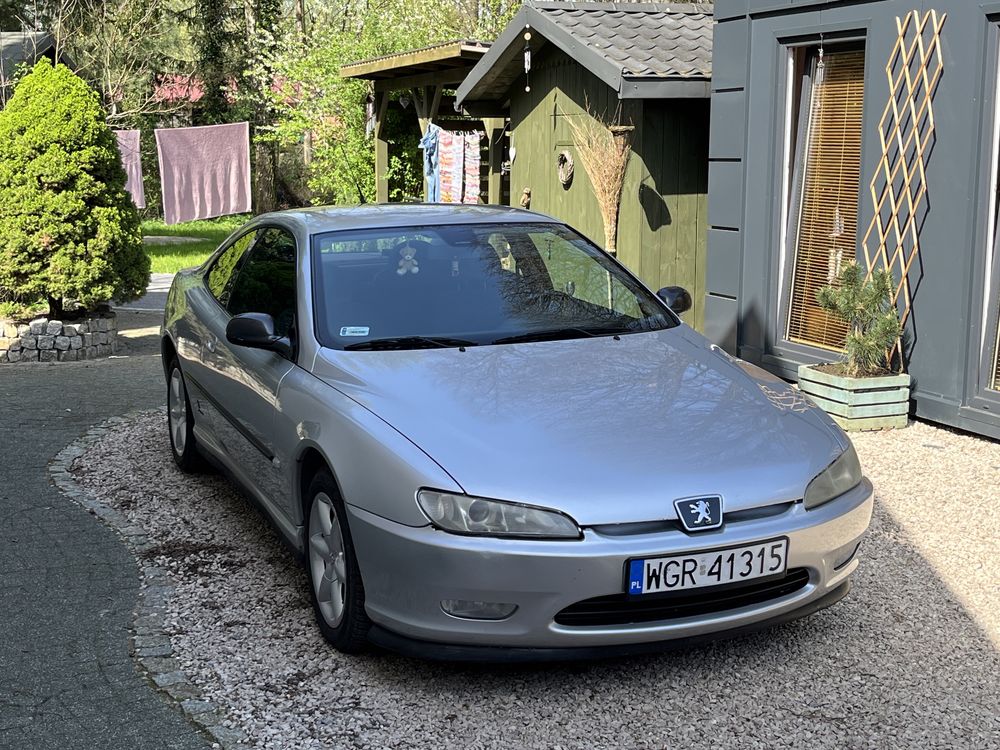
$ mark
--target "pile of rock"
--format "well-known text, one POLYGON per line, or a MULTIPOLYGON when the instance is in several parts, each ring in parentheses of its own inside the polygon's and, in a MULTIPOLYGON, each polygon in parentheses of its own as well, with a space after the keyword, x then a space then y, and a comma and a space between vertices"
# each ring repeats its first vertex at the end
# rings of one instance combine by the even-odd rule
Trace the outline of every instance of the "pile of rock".
POLYGON ((25 324, 0 319, 0 363, 73 361, 110 356, 116 351, 117 322, 114 312, 91 313, 84 318, 70 322, 38 318, 25 324))

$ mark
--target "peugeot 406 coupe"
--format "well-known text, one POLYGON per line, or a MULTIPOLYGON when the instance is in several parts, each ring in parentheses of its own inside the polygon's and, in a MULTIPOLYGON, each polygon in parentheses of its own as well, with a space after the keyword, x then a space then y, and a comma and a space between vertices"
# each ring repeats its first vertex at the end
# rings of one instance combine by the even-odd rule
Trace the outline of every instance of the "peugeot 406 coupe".
POLYGON ((264 511, 304 561, 319 629, 335 648, 353 653, 370 644, 426 658, 483 660, 556 659, 635 653, 751 631, 813 613, 845 596, 872 513, 873 490, 845 433, 792 386, 712 344, 680 320, 692 300, 679 286, 651 292, 619 262, 564 224, 546 216, 507 208, 384 205, 300 210, 260 215, 232 235, 205 264, 174 277, 162 329, 170 446, 180 468, 193 471, 206 459, 225 470, 264 511))

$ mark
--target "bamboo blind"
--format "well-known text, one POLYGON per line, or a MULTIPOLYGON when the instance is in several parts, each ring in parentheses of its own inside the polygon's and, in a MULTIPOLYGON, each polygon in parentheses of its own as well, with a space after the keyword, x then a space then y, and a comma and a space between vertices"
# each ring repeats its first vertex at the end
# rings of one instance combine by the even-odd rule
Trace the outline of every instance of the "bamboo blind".
MULTIPOLYGON (((873 218, 862 242, 869 274, 877 268, 889 269, 896 281, 893 302, 902 306, 901 319, 905 325, 910 313, 912 300, 908 275, 919 254, 919 226, 926 212, 927 183, 925 169, 935 130, 933 97, 943 71, 940 34, 947 16, 930 9, 922 14, 915 10, 902 18, 896 17, 897 39, 885 68, 890 93, 878 127, 882 154, 879 166, 869 186, 873 210, 873 218)), ((897 341, 890 356, 903 368, 904 363, 901 341, 897 341)))
POLYGON ((998 322, 998 329, 997 338, 994 349, 994 361, 993 372, 990 386, 992 390, 1000 390, 1000 322, 998 322))
POLYGON ((819 288, 834 282, 843 264, 855 259, 860 183, 865 54, 860 50, 826 52, 814 76, 806 130, 805 158, 789 305, 787 340, 833 349, 842 349, 848 330, 846 325, 819 307, 816 297, 819 288))

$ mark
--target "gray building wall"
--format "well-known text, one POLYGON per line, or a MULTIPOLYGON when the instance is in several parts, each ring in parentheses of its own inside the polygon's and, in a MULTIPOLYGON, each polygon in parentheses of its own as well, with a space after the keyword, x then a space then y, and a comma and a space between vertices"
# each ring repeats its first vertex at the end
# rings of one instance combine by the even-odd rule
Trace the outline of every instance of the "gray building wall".
MULTIPOLYGON (((942 32, 944 71, 933 102, 937 133, 927 166, 928 209, 920 234, 920 260, 909 275, 914 301, 907 333, 910 344, 908 369, 914 379, 916 415, 1000 438, 1000 392, 988 390, 982 365, 981 328, 988 252, 989 189, 994 151, 992 133, 1000 40, 1000 2, 977 0, 871 0, 867 2, 820 0, 716 0, 710 147, 705 333, 723 348, 792 380, 798 364, 829 361, 830 353, 782 341, 777 305, 780 253, 786 57, 788 44, 848 37, 865 39, 866 63, 858 254, 863 263, 860 241, 873 215, 868 185, 880 162, 879 122, 890 92, 885 67, 898 37, 895 19, 915 10, 948 13, 942 32)), ((987 339, 996 332, 994 318, 987 339)), ((991 295, 1000 295, 997 283, 991 295)))

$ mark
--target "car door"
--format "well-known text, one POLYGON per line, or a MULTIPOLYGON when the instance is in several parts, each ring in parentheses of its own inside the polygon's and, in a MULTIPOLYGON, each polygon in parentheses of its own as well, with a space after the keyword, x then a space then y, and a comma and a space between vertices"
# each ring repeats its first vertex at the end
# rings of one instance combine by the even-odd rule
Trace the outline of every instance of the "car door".
POLYGON ((223 438, 218 432, 220 417, 214 406, 215 398, 207 389, 212 380, 210 368, 220 331, 224 331, 230 315, 227 309, 230 293, 240 265, 257 237, 257 229, 252 229, 241 234, 224 246, 214 258, 203 277, 204 283, 187 288, 184 304, 188 311, 180 318, 177 331, 178 346, 195 421, 195 431, 198 439, 217 452, 225 453, 223 438))
POLYGON ((225 327, 232 316, 248 312, 265 313, 273 317, 276 335, 296 340, 296 241, 290 232, 277 226, 257 229, 257 236, 240 264, 224 298, 226 315, 211 319, 206 364, 206 389, 213 399, 216 412, 215 431, 235 467, 254 488, 283 512, 289 512, 287 493, 282 483, 280 467, 275 458, 273 434, 278 386, 283 378, 295 365, 293 360, 274 352, 231 344, 226 340, 225 327))

